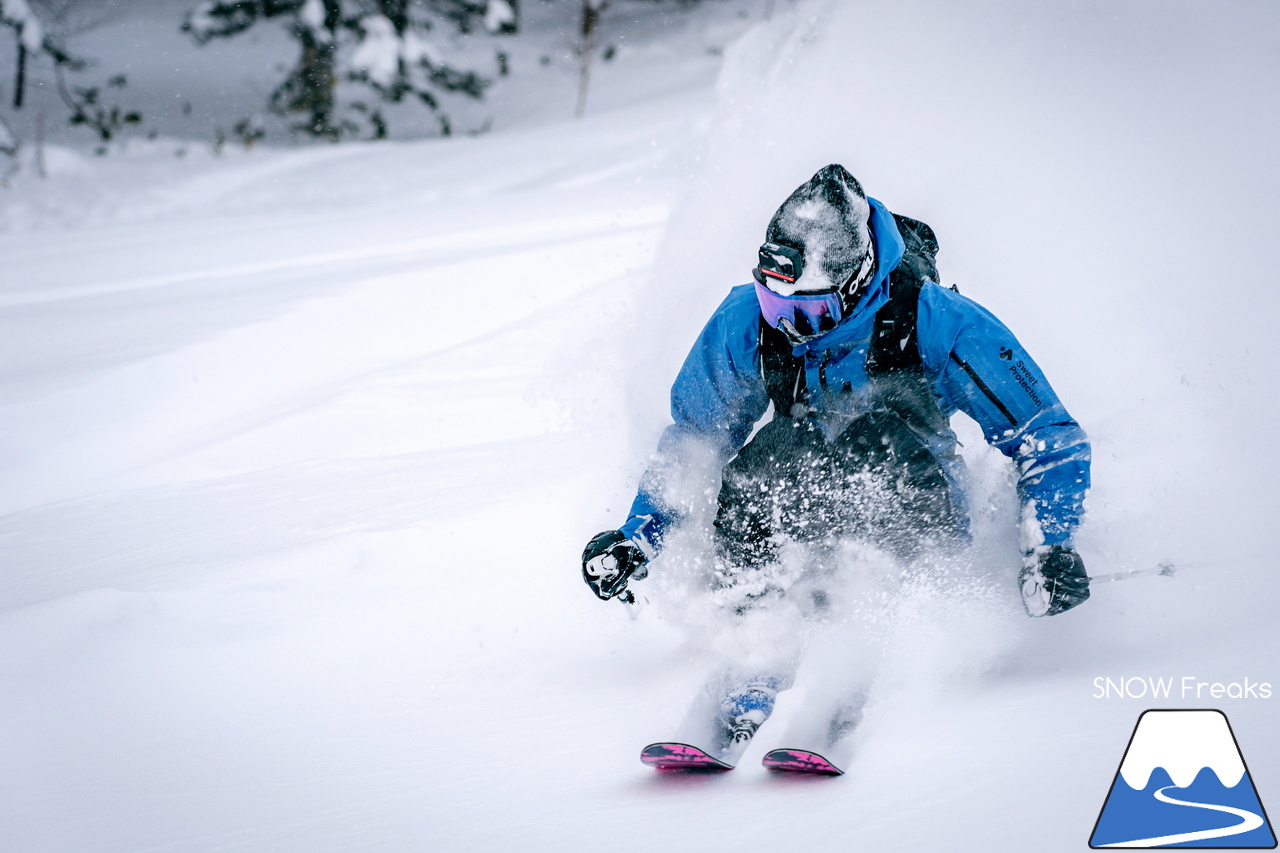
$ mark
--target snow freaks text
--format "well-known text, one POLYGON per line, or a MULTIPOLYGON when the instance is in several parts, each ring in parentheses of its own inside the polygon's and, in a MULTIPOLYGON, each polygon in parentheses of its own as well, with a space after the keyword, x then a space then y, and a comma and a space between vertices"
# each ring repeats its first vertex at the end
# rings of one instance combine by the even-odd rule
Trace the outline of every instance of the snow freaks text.
POLYGON ((1114 678, 1099 676, 1093 680, 1094 691, 1091 697, 1097 699, 1138 699, 1167 698, 1184 699, 1271 699, 1273 691, 1271 683, 1254 681, 1247 677, 1232 682, 1204 681, 1194 676, 1170 677, 1135 676, 1114 678))

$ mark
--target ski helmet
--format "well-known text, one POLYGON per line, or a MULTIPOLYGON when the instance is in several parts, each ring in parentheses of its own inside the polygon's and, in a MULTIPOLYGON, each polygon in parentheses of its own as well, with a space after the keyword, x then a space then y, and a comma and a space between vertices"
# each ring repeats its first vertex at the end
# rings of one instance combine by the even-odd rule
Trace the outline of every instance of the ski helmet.
POLYGON ((843 167, 834 163, 823 168, 791 194, 772 217, 759 256, 759 267, 754 271, 761 308, 767 322, 785 332, 797 344, 818 337, 838 324, 855 302, 862 286, 872 277, 875 267, 875 249, 869 225, 870 206, 859 182, 843 167))

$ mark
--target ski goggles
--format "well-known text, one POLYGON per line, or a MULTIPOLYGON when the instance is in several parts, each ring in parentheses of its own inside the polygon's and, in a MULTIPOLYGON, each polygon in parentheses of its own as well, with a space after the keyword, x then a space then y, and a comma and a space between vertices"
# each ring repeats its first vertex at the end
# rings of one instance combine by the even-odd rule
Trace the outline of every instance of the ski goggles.
POLYGON ((795 286, 803 271, 803 253, 798 249, 767 241, 760 247, 758 267, 753 271, 756 293, 764 320, 772 327, 781 329, 796 341, 810 339, 833 329, 844 317, 847 294, 851 296, 870 278, 874 270, 874 252, 868 250, 861 264, 843 285, 819 291, 796 291, 795 286))
POLYGON ((756 293, 763 318, 769 326, 793 333, 800 337, 812 337, 833 329, 843 318, 845 302, 837 290, 813 293, 796 293, 787 297, 777 293, 768 287, 763 273, 758 269, 754 271, 756 293))

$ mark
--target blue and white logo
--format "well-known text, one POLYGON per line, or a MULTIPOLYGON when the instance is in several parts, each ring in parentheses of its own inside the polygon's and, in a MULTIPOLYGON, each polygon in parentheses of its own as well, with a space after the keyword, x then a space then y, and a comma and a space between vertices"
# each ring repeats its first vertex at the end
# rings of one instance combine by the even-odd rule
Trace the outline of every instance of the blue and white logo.
POLYGON ((1225 714, 1217 710, 1148 710, 1141 714, 1090 839, 1090 848, 1151 848, 1166 847, 1262 849, 1276 848, 1277 842, 1225 714))

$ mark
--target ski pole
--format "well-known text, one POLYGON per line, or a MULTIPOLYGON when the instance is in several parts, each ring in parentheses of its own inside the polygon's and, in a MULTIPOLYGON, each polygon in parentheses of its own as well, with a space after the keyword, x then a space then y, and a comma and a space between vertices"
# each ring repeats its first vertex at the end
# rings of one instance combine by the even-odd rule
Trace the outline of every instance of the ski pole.
POLYGON ((638 601, 631 590, 625 590, 617 596, 619 600, 628 605, 627 610, 628 616, 632 621, 636 620, 641 612, 648 603, 647 599, 642 601, 638 601))
POLYGON ((1100 583, 1120 581, 1143 576, 1153 576, 1174 577, 1176 567, 1168 561, 1160 563, 1154 567, 1124 572, 1120 572, 1089 577, 1090 583, 1100 583))

